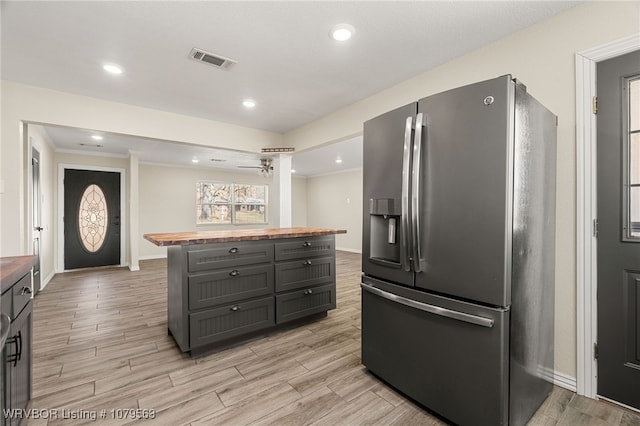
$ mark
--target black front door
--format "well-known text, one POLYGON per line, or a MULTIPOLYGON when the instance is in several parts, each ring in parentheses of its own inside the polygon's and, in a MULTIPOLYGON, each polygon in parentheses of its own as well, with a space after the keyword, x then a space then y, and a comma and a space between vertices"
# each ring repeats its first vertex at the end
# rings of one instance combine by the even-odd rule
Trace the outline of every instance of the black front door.
POLYGON ((620 57, 601 62, 597 65, 598 102, 597 125, 597 147, 598 169, 597 173, 598 225, 597 301, 598 305, 598 395, 640 409, 640 50, 620 57))
POLYGON ((65 269, 73 269, 120 264, 120 173, 113 172, 65 169, 64 184, 64 255, 65 269))

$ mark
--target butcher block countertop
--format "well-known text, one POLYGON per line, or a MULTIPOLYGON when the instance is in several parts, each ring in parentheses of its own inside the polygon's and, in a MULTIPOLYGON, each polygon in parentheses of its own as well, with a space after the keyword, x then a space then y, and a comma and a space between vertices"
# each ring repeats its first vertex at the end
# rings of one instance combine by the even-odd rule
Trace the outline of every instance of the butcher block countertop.
POLYGON ((145 239, 159 246, 188 245, 228 242, 251 241, 306 237, 338 234, 344 234, 347 230, 337 229, 314 228, 300 227, 294 227, 292 228, 275 228, 209 231, 166 233, 144 234, 145 239))
POLYGON ((3 292, 12 286, 16 282, 26 274, 28 273, 33 266, 36 258, 32 255, 26 255, 28 256, 5 257, 0 257, 0 291, 3 292))

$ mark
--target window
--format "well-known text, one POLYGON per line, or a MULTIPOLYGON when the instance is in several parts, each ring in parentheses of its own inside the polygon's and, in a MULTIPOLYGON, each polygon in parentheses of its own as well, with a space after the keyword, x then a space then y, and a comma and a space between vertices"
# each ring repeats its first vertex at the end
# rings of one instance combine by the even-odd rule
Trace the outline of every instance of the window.
POLYGON ((240 184, 211 182, 197 182, 196 187, 196 224, 254 224, 267 222, 267 185, 240 184))
POLYGON ((100 187, 94 184, 90 184, 85 190, 82 195, 78 212, 78 220, 79 234, 82 244, 87 251, 91 253, 97 252, 102 246, 105 240, 108 224, 107 220, 108 216, 107 205, 104 193, 100 187))
POLYGON ((624 139, 624 165, 623 170, 624 188, 627 188, 624 192, 624 231, 623 239, 628 240, 640 240, 640 77, 637 76, 627 81, 627 87, 628 99, 626 99, 627 107, 625 110, 627 116, 625 122, 624 134, 627 136, 624 139))

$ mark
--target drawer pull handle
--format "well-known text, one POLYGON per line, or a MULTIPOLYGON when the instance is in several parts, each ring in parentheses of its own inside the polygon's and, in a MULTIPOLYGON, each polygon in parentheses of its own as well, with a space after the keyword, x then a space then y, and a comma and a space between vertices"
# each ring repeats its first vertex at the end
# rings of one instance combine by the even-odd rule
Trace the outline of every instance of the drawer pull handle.
POLYGON ((305 290, 303 294, 305 295, 309 295, 313 293, 314 292, 310 289, 306 289, 308 290, 305 290))
POLYGON ((20 358, 21 354, 21 337, 20 332, 16 335, 6 340, 7 344, 15 344, 15 353, 6 357, 6 362, 10 364, 13 363, 14 368, 17 364, 17 363, 20 358))
POLYGON ((237 270, 234 270, 230 272, 229 275, 233 277, 237 276, 241 273, 237 270))
POLYGON ((309 247, 313 244, 312 243, 307 241, 308 242, 305 242, 301 245, 304 247, 309 247))
POLYGON ((240 252, 238 251, 240 250, 236 247, 234 247, 230 249, 229 252, 230 253, 232 254, 240 252))
POLYGON ((29 296, 32 292, 32 290, 28 287, 23 287, 20 294, 21 295, 23 296, 29 294, 29 296))
POLYGON ((235 312, 236 311, 240 310, 240 305, 234 305, 234 306, 230 308, 230 310, 235 312))
MULTIPOLYGON (((21 358, 23 347, 23 345, 21 331, 18 331, 17 340, 18 338, 18 347, 17 360, 20 360, 21 358)), ((14 363, 14 367, 15 365, 17 363, 14 363)))
POLYGON ((303 265, 308 266, 312 264, 311 260, 305 260, 303 263, 303 265))

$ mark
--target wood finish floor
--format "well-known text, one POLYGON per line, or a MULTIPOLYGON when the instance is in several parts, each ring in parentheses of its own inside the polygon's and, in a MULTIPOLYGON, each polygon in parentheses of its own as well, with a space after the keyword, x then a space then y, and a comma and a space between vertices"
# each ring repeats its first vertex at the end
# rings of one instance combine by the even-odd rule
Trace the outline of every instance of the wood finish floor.
MULTIPOLYGON (((166 260, 141 261, 141 272, 131 272, 124 268, 111 268, 58 274, 34 300, 33 395, 30 409, 58 409, 58 419, 28 419, 27 425, 96 423, 87 416, 95 411, 98 424, 126 424, 133 420, 113 418, 112 409, 155 409, 156 420, 142 420, 134 423, 170 425, 243 425, 247 424, 300 425, 304 424, 327 425, 371 424, 382 425, 434 425, 445 424, 396 392, 367 372, 360 362, 360 255, 337 252, 337 308, 321 320, 259 339, 195 360, 181 353, 167 332, 166 313, 166 260), (62 419, 63 415, 70 417, 85 416, 80 419, 62 419)), ((557 386, 530 423, 534 425, 640 425, 640 416, 610 404, 584 398, 557 386)))

